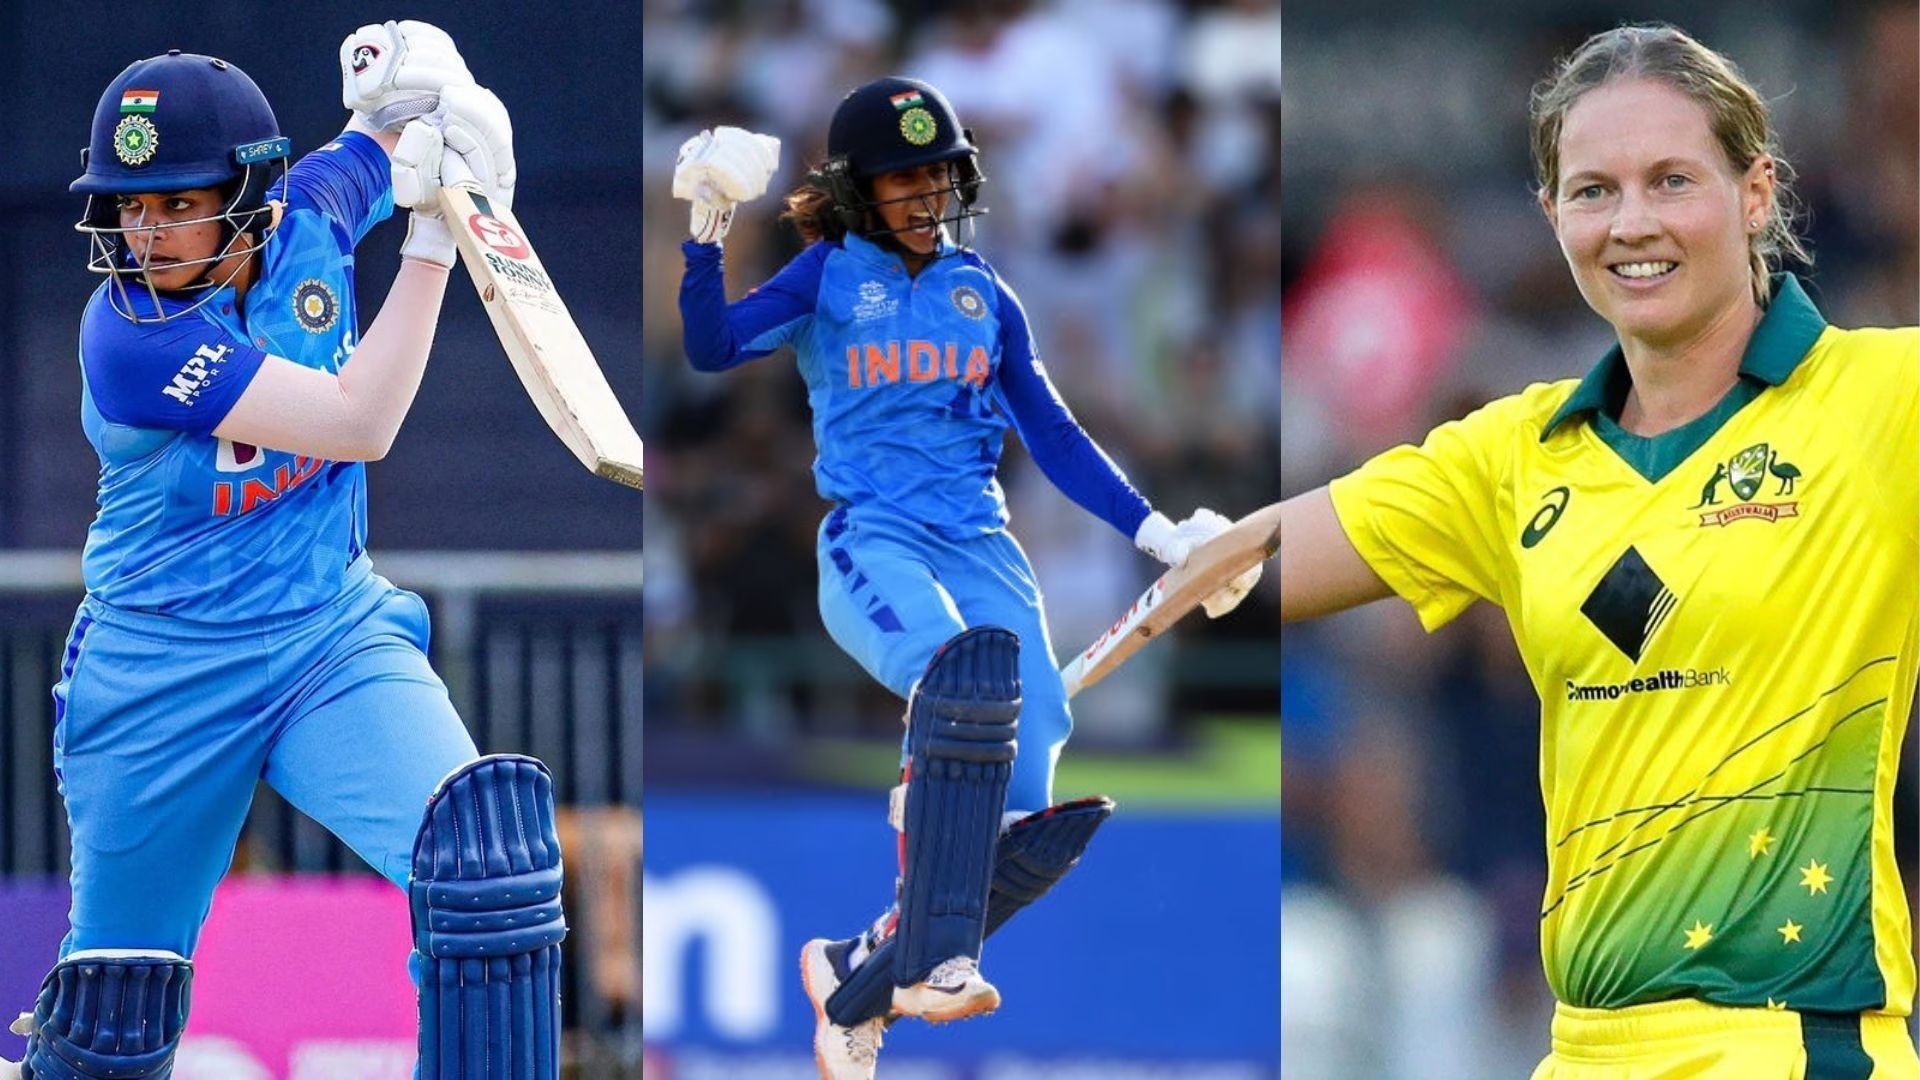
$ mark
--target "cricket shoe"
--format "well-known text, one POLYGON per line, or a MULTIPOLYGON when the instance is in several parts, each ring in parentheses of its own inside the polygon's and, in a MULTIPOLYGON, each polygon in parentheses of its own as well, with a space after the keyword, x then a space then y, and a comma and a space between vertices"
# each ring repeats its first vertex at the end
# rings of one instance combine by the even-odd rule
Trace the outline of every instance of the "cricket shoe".
MULTIPOLYGON (((23 1062, 15 1062, 0 1056, 0 1080, 19 1080, 23 1075, 23 1062)), ((29 1037, 33 1032, 33 1013, 24 1012, 6 1029, 15 1034, 29 1037)))
POLYGON ((920 982, 908 987, 895 987, 892 999, 893 1010, 900 1015, 916 1017, 934 1024, 966 1019, 990 1013, 1000 1006, 1001 999, 998 990, 982 976, 974 959, 961 956, 942 961, 920 982))
POLYGON ((814 1044, 816 1062, 821 1080, 874 1080, 887 1019, 876 1017, 850 1027, 835 1024, 826 1012, 826 1002, 846 976, 846 955, 852 943, 815 939, 805 943, 800 959, 803 984, 816 1013, 814 1044))

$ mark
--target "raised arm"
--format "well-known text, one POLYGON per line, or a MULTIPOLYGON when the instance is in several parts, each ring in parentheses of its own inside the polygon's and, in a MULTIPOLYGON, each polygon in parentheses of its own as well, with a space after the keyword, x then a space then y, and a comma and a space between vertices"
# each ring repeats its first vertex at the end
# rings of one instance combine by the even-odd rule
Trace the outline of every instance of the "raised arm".
POLYGON ((338 375, 270 355, 213 433, 219 437, 331 460, 378 460, 386 455, 416 394, 431 347, 450 268, 414 259, 405 259, 379 315, 338 375))
POLYGON ((1281 508, 1281 544, 1279 564, 1281 583, 1281 609, 1283 622, 1320 617, 1393 595, 1389 587, 1360 556, 1340 523, 1327 488, 1323 486, 1284 501, 1281 508))
POLYGON ((270 355, 213 433, 221 437, 334 460, 377 460, 386 454, 416 394, 431 346, 455 249, 436 208, 443 162, 472 175, 498 204, 510 206, 515 181, 510 124, 499 99, 481 87, 446 87, 433 114, 408 124, 393 153, 396 201, 414 210, 400 270, 380 312, 337 376, 270 355))

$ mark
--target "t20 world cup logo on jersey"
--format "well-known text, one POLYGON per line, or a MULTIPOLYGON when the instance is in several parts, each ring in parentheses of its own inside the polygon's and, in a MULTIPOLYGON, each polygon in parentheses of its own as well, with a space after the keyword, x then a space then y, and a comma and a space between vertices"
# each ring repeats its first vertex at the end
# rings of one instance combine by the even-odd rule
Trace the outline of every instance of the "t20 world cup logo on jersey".
POLYGON ((1791 495, 1802 474, 1798 466, 1780 460, 1778 450, 1764 442, 1744 448, 1726 462, 1718 464, 1702 491, 1701 500, 1692 509, 1718 506, 1721 502, 1720 490, 1723 483, 1739 501, 1723 509, 1701 513, 1701 527, 1728 525, 1733 521, 1758 518, 1770 523, 1782 518, 1798 516, 1797 502, 1754 502, 1770 479, 1777 481, 1776 496, 1791 495))
POLYGON ((856 291, 857 299, 852 310, 853 321, 857 323, 872 321, 892 316, 897 312, 900 302, 898 298, 889 296, 886 286, 879 281, 869 280, 859 285, 856 291))

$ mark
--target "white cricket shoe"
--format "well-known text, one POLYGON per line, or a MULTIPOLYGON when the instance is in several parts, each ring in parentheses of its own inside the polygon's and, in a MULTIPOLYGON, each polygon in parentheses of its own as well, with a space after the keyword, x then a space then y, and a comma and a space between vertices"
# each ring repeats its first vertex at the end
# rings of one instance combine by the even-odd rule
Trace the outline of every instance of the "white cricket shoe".
MULTIPOLYGON (((0 1057, 0 1080, 19 1080, 23 1074, 23 1063, 13 1061, 0 1057)), ((14 1034, 25 1036, 33 1034, 33 1013, 24 1011, 7 1029, 14 1034)))
POLYGON ((826 1003, 843 979, 828 948, 839 943, 824 939, 813 939, 803 947, 800 962, 804 987, 816 1013, 814 1044, 816 1062, 821 1080, 874 1080, 886 1022, 884 1018, 876 1017, 850 1027, 835 1024, 826 1012, 826 1003))
POLYGON ((916 1017, 935 1024, 965 1019, 990 1013, 999 1007, 1001 1000, 998 990, 980 974, 976 960, 966 957, 953 957, 937 965, 923 981, 909 987, 896 987, 891 998, 894 1011, 902 1015, 916 1017))

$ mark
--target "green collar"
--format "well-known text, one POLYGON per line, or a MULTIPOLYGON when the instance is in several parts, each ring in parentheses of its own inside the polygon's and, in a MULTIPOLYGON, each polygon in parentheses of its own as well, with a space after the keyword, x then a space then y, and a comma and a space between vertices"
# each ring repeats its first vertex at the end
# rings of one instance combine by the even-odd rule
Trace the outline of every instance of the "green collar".
MULTIPOLYGON (((1828 325, 1794 274, 1775 274, 1772 279, 1775 292, 1741 359, 1740 374, 1768 386, 1779 386, 1789 378, 1828 325)), ((1580 414, 1617 417, 1625 401, 1631 380, 1620 347, 1615 344, 1589 372, 1545 426, 1539 439, 1546 441, 1564 421, 1580 414)))

